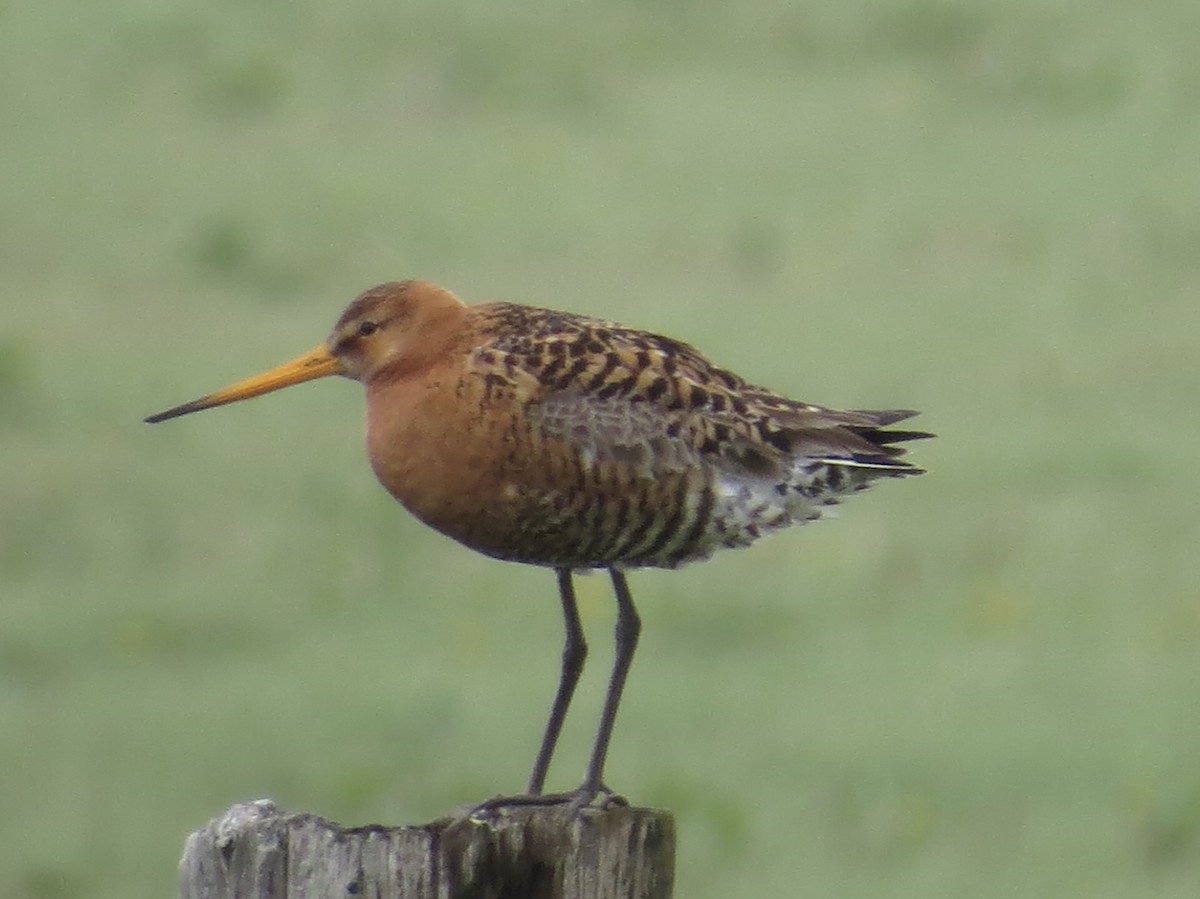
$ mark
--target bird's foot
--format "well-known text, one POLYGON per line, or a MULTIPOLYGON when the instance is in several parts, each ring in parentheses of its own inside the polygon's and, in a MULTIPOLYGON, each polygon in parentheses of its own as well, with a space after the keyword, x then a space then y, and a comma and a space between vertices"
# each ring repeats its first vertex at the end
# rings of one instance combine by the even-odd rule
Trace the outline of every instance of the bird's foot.
POLYGON ((561 793, 504 795, 494 797, 474 807, 468 817, 477 821, 482 821, 508 808, 533 807, 567 807, 570 813, 574 814, 586 808, 591 808, 604 811, 617 807, 628 807, 628 800, 603 784, 593 785, 584 784, 575 790, 561 793))

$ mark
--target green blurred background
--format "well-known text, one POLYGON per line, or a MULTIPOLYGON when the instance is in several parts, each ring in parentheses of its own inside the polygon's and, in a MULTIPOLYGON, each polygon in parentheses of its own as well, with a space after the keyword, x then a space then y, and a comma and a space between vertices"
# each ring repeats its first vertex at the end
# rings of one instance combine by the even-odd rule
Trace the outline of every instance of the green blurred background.
MULTIPOLYGON (((443 282, 470 300, 516 299, 614 318, 684 338, 746 376, 804 400, 846 407, 916 406, 941 439, 915 447, 927 477, 886 485, 844 507, 842 517, 685 570, 633 575, 646 627, 611 756, 609 781, 639 803, 669 807, 679 818, 679 899, 743 896, 1195 896, 1200 886, 1200 486, 1191 457, 1200 435, 1200 11, 1194 3, 744 2, 449 3, 102 0, 85 4, 5 4, 0 15, 0 875, 5 897, 170 897, 184 836, 235 801, 262 797, 349 823, 415 823, 524 783, 554 685, 562 631, 550 573, 482 559, 414 523, 373 481, 362 450, 359 388, 331 380, 150 430, 139 418, 290 358, 319 342, 349 298, 379 280, 418 276, 443 282)), ((611 653, 612 602, 605 577, 580 583, 593 657, 549 786, 571 787, 581 774, 611 653)))

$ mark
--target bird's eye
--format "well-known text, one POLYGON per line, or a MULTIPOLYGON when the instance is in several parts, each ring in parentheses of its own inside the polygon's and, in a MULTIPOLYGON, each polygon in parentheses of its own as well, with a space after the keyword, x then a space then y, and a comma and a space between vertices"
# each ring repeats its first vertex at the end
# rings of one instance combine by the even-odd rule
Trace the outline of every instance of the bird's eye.
POLYGON ((358 336, 365 338, 371 336, 378 330, 379 326, 376 322, 370 321, 362 321, 358 327, 357 332, 358 336))

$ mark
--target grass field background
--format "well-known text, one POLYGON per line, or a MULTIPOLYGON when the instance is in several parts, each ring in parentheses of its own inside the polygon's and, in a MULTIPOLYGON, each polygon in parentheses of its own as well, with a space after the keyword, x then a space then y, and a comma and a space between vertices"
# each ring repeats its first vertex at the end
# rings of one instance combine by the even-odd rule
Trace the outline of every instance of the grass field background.
MULTIPOLYGON (((940 439, 915 448, 931 473, 857 498, 836 521, 786 534, 689 569, 632 576, 646 628, 611 753, 609 781, 639 803, 669 807, 679 818, 678 897, 1195 897, 1200 878, 1200 439, 1200 70, 1193 3, 782 3, 212 3, 106 0, 87 4, 9 4, 0 15, 0 855, 1 892, 16 899, 169 897, 184 836, 235 801, 264 796, 345 822, 416 823, 524 783, 553 689, 561 628, 550 574, 480 558, 411 521, 374 483, 361 449, 362 401, 356 384, 324 382, 151 429, 139 418, 294 356, 321 341, 345 302, 373 282, 416 275, 443 282, 470 300, 517 299, 610 317, 685 338, 745 376, 805 400, 843 407, 916 406, 940 439)), ((605 577, 580 583, 593 660, 550 778, 552 788, 577 783, 598 710, 614 615, 605 577)))

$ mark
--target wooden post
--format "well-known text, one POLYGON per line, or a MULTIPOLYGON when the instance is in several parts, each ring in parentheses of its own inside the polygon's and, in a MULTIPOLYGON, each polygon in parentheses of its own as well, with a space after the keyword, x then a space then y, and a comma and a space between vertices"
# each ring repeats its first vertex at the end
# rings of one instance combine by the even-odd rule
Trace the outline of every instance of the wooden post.
POLYGON ((666 811, 638 808, 586 809, 573 813, 564 807, 509 807, 475 820, 467 812, 451 815, 422 826, 387 827, 380 825, 344 827, 311 814, 284 814, 269 800, 238 804, 189 837, 180 866, 182 899, 339 899, 362 896, 371 899, 672 899, 675 838, 673 817, 666 811))

